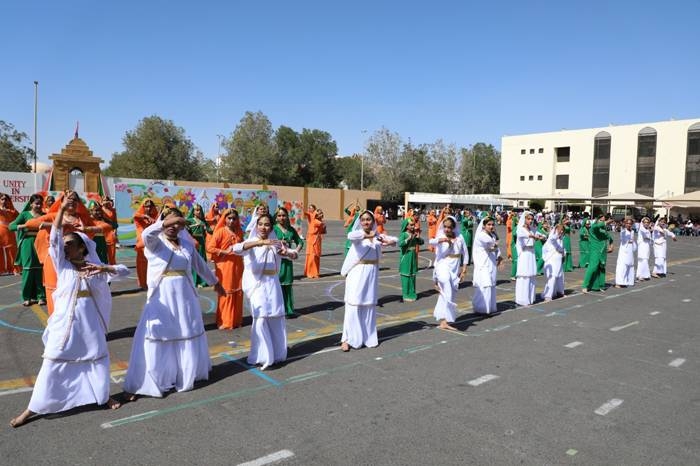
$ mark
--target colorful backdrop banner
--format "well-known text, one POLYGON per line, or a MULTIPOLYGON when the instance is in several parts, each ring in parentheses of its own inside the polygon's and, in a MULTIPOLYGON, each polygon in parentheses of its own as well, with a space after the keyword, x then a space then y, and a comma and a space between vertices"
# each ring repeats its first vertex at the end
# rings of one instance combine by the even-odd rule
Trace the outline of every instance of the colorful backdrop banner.
MULTIPOLYGON (((120 243, 124 245, 135 245, 135 228, 133 222, 133 215, 145 198, 151 198, 159 209, 165 204, 174 204, 187 216, 188 212, 197 204, 201 205, 205 213, 209 211, 211 204, 216 203, 220 209, 235 208, 239 211, 241 223, 245 228, 256 206, 261 203, 266 203, 273 214, 278 204, 277 195, 275 191, 240 189, 207 188, 184 186, 171 186, 158 182, 146 184, 119 183, 114 185, 115 201, 119 225, 118 234, 120 243)), ((299 223, 297 218, 294 223, 299 223)))

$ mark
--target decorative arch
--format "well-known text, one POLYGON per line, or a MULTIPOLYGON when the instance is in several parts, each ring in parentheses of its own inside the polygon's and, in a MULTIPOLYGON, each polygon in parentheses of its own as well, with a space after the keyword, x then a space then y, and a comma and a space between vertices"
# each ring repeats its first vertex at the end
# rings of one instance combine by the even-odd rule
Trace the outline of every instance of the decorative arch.
POLYGON ((700 190, 700 121, 688 127, 686 159, 686 172, 684 193, 700 190))
POLYGON ((657 131, 651 127, 645 127, 639 131, 638 136, 637 164, 636 175, 635 193, 653 197, 654 196, 655 176, 655 168, 657 137, 657 131))
POLYGON ((593 167, 592 188, 592 197, 607 195, 609 190, 610 159, 611 147, 611 134, 605 131, 602 131, 596 134, 594 141, 593 167))
POLYGON ((62 149, 60 154, 54 154, 49 157, 53 162, 53 177, 54 189, 61 191, 65 189, 73 189, 80 192, 99 192, 100 186, 100 168, 101 158, 93 156, 93 153, 82 139, 76 137, 68 143, 66 147, 62 149))

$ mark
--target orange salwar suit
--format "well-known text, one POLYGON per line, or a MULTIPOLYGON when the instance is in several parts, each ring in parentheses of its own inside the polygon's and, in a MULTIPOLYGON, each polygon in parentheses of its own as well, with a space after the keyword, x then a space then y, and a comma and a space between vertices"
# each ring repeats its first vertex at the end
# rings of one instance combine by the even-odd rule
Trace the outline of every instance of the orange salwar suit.
POLYGON ((511 247, 512 241, 513 221, 514 215, 508 215, 506 222, 506 231, 507 229, 506 238, 506 244, 507 258, 512 260, 512 254, 511 247))
MULTIPOLYGON (((42 264, 43 276, 43 283, 46 291, 47 309, 49 317, 53 312, 54 308, 53 297, 53 292, 56 290, 58 277, 52 261, 49 256, 49 236, 52 225, 63 200, 63 195, 60 195, 55 202, 50 208, 48 213, 40 217, 26 221, 26 227, 30 230, 38 230, 35 242, 35 249, 39 260, 42 264)), ((76 203, 74 216, 78 220, 74 223, 67 223, 64 216, 63 231, 64 235, 71 232, 80 231, 92 238, 94 231, 87 232, 87 228, 94 228, 93 220, 90 216, 85 206, 80 201, 76 203)))
POLYGON ((386 219, 381 206, 377 206, 374 212, 374 216, 376 228, 376 233, 381 234, 385 234, 385 227, 386 219))
POLYGON ((308 223, 307 237, 305 238, 306 244, 306 257, 304 275, 308 278, 320 278, 320 260, 322 252, 322 235, 326 233, 326 227, 324 222, 316 217, 315 211, 311 212, 308 211, 303 214, 306 216, 308 223))
POLYGON ((20 271, 14 264, 17 254, 17 243, 15 233, 9 229, 10 223, 14 221, 19 215, 8 195, 5 205, 0 210, 0 275, 4 275, 16 273, 20 271))
POLYGON ((136 264, 138 283, 139 287, 143 289, 147 289, 147 273, 148 263, 144 253, 145 245, 142 239, 142 234, 143 230, 156 221, 158 215, 158 211, 154 204, 147 213, 144 203, 151 199, 145 198, 132 218, 136 229, 136 243, 135 247, 136 257, 136 264))
POLYGON ((231 253, 232 246, 243 241, 244 233, 240 226, 239 220, 235 221, 233 231, 226 226, 226 214, 220 216, 212 235, 208 235, 207 244, 207 252, 215 264, 215 273, 225 292, 224 296, 219 294, 216 313, 216 321, 218 329, 232 329, 242 326, 243 320, 243 302, 242 277, 244 268, 243 257, 231 253))
MULTIPOLYGON (((437 217, 434 210, 431 210, 427 216, 428 232, 428 240, 433 239, 436 237, 438 221, 437 217)), ((429 251, 434 252, 435 250, 435 246, 429 246, 429 251)))

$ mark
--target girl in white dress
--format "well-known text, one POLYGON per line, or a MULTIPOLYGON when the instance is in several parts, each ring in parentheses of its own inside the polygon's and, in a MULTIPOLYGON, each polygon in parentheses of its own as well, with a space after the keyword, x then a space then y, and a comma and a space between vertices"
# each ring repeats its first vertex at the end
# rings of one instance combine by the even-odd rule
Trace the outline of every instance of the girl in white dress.
POLYGON ((191 390, 196 380, 207 380, 211 366, 200 304, 192 274, 193 270, 222 296, 225 292, 215 275, 195 249, 194 241, 185 230, 187 221, 176 207, 166 207, 156 222, 143 230, 142 237, 145 247, 145 255, 148 261, 147 278, 148 287, 147 300, 135 333, 124 388, 128 400, 134 400, 137 394, 159 397, 173 388, 179 392, 191 390))
POLYGON ((665 217, 662 217, 657 220, 652 232, 652 236, 654 255, 654 272, 651 276, 655 278, 660 278, 661 275, 667 275, 667 237, 671 237, 673 241, 677 241, 676 235, 667 229, 667 222, 665 217))
POLYGON ((502 257, 498 245, 498 241, 495 235, 495 224, 493 218, 485 217, 478 225, 474 238, 473 249, 473 280, 474 292, 472 300, 473 312, 480 314, 491 314, 497 312, 496 290, 497 280, 497 271, 501 267, 502 257))
POLYGON ((457 230, 457 221, 453 216, 448 216, 439 223, 435 238, 429 240, 430 245, 435 246, 435 256, 433 276, 439 295, 434 311, 434 318, 439 321, 439 328, 457 330, 449 324, 455 322, 457 312, 456 295, 460 282, 465 278, 469 256, 469 252, 463 237, 457 230))
POLYGON ((565 292, 564 275, 564 261, 566 253, 563 243, 564 226, 561 224, 556 224, 551 230, 548 238, 543 247, 544 273, 546 280, 545 286, 542 295, 544 301, 548 302, 555 298, 563 297, 565 292))
POLYGON ((365 210, 354 222, 352 230, 348 233, 347 237, 351 244, 341 269, 341 275, 346 277, 345 292, 345 310, 341 346, 342 351, 347 352, 351 347, 357 349, 364 345, 368 347, 376 347, 378 343, 376 324, 376 308, 378 289, 379 263, 383 246, 396 244, 398 238, 375 233, 375 222, 372 212, 365 210))
POLYGON ((256 223, 250 231, 250 236, 244 243, 238 243, 233 246, 234 253, 243 257, 244 263, 242 286, 250 305, 252 319, 251 334, 251 348, 247 361, 251 365, 260 364, 263 371, 275 363, 287 360, 287 341, 284 300, 279 279, 279 269, 282 258, 297 259, 297 250, 285 248, 282 241, 278 240, 274 231, 272 218, 269 213, 261 213, 255 219, 256 223))
POLYGON ((637 239, 637 252, 638 262, 636 275, 637 281, 650 280, 651 278, 649 266, 649 261, 652 244, 651 219, 645 216, 641 221, 639 228, 637 239))
POLYGON ((620 233, 620 245, 617 258, 616 271, 615 287, 620 288, 624 286, 633 286, 635 279, 634 261, 637 248, 637 243, 634 237, 633 222, 632 218, 626 218, 622 229, 620 233))
POLYGON ((69 233, 64 236, 62 232, 63 215, 67 208, 73 207, 74 197, 69 193, 64 197, 51 229, 49 243, 49 255, 58 276, 58 286, 53 295, 55 306, 43 335, 44 349, 42 366, 36 379, 32 396, 27 409, 9 422, 13 428, 23 424, 33 415, 59 412, 87 404, 107 405, 111 409, 118 409, 120 404, 109 396, 110 382, 110 362, 106 336, 110 319, 112 303, 108 282, 111 276, 125 276, 130 273, 125 265, 104 265, 96 254, 95 243, 82 233, 69 233))
POLYGON ((528 211, 524 211, 520 216, 517 231, 517 237, 516 246, 518 257, 516 280, 515 300, 516 304, 523 306, 528 306, 534 303, 536 296, 535 292, 537 269, 535 251, 535 240, 545 238, 537 232, 533 224, 534 219, 532 213, 528 211))

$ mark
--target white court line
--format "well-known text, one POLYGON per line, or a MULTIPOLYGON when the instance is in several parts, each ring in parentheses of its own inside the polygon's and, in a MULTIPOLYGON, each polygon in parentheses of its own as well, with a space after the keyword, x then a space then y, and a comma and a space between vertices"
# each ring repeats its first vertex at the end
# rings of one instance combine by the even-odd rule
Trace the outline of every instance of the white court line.
POLYGON ((467 383, 472 386, 477 386, 486 382, 499 378, 499 376, 491 374, 489 374, 472 380, 467 383))
POLYGON ((675 359, 669 363, 669 366, 674 367, 680 367, 686 360, 682 358, 679 358, 675 359))
POLYGON ((603 416, 607 415, 610 412, 618 407, 623 403, 623 399, 612 399, 602 405, 597 409, 595 411, 596 414, 603 416))
POLYGON ((3 391, 0 392, 0 396, 14 394, 18 393, 22 393, 33 390, 33 387, 24 387, 22 388, 14 389, 3 391))
POLYGON ((579 341, 575 341, 563 346, 570 348, 574 348, 583 344, 583 343, 579 341))
POLYGON ((649 315, 654 316, 660 314, 660 311, 654 311, 649 314, 649 315))
POLYGON ((608 330, 615 332, 616 332, 623 329, 639 324, 639 321, 635 321, 621 326, 613 327, 608 330))
POLYGON ((279 461, 283 459, 290 458, 295 456, 293 452, 289 450, 280 450, 280 451, 267 455, 249 462, 241 463, 237 466, 260 466, 272 463, 279 461))
POLYGON ((119 419, 101 424, 100 427, 104 429, 111 428, 119 425, 130 420, 135 419, 143 418, 143 420, 148 419, 150 416, 159 412, 158 410, 152 410, 146 412, 119 419))

